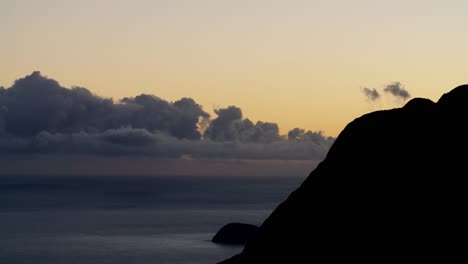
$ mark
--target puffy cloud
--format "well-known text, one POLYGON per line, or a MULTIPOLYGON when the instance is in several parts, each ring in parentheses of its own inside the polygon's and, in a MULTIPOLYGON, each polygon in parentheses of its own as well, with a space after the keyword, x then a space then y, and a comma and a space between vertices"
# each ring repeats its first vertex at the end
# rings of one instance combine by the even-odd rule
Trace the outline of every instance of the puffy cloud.
MULTIPOLYGON (((405 101, 411 97, 410 93, 406 90, 400 82, 394 82, 392 83, 387 85, 383 88, 383 92, 387 95, 389 95, 402 100, 398 100, 398 104, 405 101)), ((363 93, 368 101, 369 102, 374 102, 383 97, 379 91, 377 90, 378 89, 365 87, 361 89, 363 93)))
MULTIPOLYGON (((192 98, 183 98, 173 103, 168 102, 155 96, 142 94, 133 98, 125 98, 120 101, 123 104, 117 105, 118 111, 111 121, 120 126, 124 125, 131 126, 135 128, 143 128, 151 132, 161 131, 178 138, 199 139, 201 136, 197 125, 200 119, 209 119, 209 114, 203 111, 201 106, 197 104, 192 98)), ((114 125, 113 127, 119 127, 114 125)))
POLYGON ((269 143, 281 140, 279 133, 279 126, 275 123, 265 122, 259 121, 255 124, 248 119, 242 119, 242 112, 240 108, 233 106, 228 106, 230 107, 214 110, 218 117, 212 121, 210 125, 205 132, 205 138, 215 141, 233 141, 246 142, 265 143, 269 143))
POLYGON ((215 112, 218 116, 216 119, 212 120, 210 125, 205 132, 204 137, 212 140, 219 141, 223 141, 236 140, 238 137, 238 129, 241 125, 238 123, 242 123, 242 113, 240 108, 234 106, 230 106, 222 109, 216 109, 215 112))
POLYGON ((374 101, 380 98, 380 95, 378 91, 374 88, 370 88, 364 87, 362 90, 362 91, 368 100, 369 99, 370 101, 374 101))
POLYGON ((209 118, 208 113, 204 112, 201 107, 188 97, 172 103, 168 102, 155 96, 142 94, 133 98, 124 98, 118 103, 114 103, 112 99, 102 98, 93 94, 85 88, 75 87, 68 89, 61 86, 57 81, 43 77, 39 72, 35 72, 30 75, 16 81, 11 88, 3 90, 0 94, 0 123, 4 132, 12 135, 28 137, 36 135, 42 131, 53 133, 67 133, 86 132, 93 133, 102 132, 108 129, 115 129, 123 127, 129 127, 145 129, 150 132, 163 132, 178 138, 200 139, 197 124, 200 118, 209 118))
POLYGON ((393 96, 401 98, 401 99, 406 100, 411 97, 411 96, 408 91, 404 89, 403 85, 399 82, 395 82, 393 83, 388 85, 384 88, 384 92, 386 92, 392 94, 393 96))
POLYGON ((168 102, 156 96, 143 94, 133 97, 124 98, 116 102, 111 99, 96 96, 85 88, 78 87, 64 88, 57 81, 44 77, 38 71, 18 80, 8 89, 0 88, 0 155, 21 154, 74 154, 118 156, 127 155, 143 155, 155 157, 174 158, 184 157, 203 158, 266 159, 314 159, 319 160, 324 158, 334 139, 323 136, 323 132, 314 132, 296 128, 288 133, 288 138, 279 135, 278 124, 259 121, 255 124, 248 119, 243 119, 241 108, 231 106, 215 110, 217 117, 211 120, 209 115, 192 98, 183 98, 174 102, 168 102), (206 129, 203 138, 200 132, 206 129))
POLYGON ((320 145, 326 145, 331 143, 334 139, 331 137, 325 137, 322 131, 312 132, 314 131, 305 131, 304 129, 298 128, 294 128, 288 132, 288 140, 293 141, 301 142, 305 142, 310 141, 320 145))

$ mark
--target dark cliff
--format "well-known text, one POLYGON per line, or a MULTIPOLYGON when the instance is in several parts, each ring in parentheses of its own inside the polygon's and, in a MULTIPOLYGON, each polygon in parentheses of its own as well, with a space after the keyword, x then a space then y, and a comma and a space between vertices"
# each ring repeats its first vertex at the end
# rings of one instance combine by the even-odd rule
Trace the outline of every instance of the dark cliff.
POLYGON ((326 157, 308 177, 264 222, 255 238, 248 241, 242 253, 222 262, 224 264, 274 262, 289 263, 319 260, 450 260, 468 259, 468 216, 466 212, 468 201, 468 176, 466 164, 468 135, 468 85, 462 85, 445 94, 435 103, 427 99, 417 98, 410 101, 402 108, 372 112, 356 119, 347 125, 337 138, 326 157))

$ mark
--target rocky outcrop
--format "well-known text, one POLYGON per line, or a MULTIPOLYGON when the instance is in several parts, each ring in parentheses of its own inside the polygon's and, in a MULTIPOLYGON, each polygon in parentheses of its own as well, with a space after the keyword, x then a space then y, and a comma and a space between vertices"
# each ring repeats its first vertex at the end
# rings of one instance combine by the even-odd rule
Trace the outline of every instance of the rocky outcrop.
POLYGON ((221 244, 240 245, 244 245, 248 240, 252 238, 257 234, 259 227, 251 224, 237 223, 229 223, 222 227, 216 234, 212 239, 212 242, 221 244))
POLYGON ((401 108, 373 112, 362 116, 349 123, 334 142, 326 157, 307 178, 264 222, 255 238, 249 240, 240 254, 222 262, 223 264, 244 263, 288 263, 323 260, 468 260, 468 216, 466 212, 468 201, 468 176, 466 164, 468 141, 468 85, 460 86, 445 94, 435 103, 427 99, 415 98, 401 108))

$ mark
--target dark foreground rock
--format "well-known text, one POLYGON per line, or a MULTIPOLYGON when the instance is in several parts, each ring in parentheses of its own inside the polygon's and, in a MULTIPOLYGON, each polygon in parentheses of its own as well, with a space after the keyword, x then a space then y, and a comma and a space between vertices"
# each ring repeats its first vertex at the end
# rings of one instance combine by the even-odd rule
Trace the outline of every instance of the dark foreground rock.
POLYGON ((212 239, 212 242, 217 243, 223 244, 240 245, 245 245, 246 242, 257 234, 259 227, 250 224, 238 223, 229 223, 222 227, 216 234, 212 239))
POLYGON ((327 260, 468 260, 468 175, 467 171, 468 131, 468 84, 456 88, 444 95, 435 103, 427 99, 417 98, 410 101, 402 108, 372 112, 350 122, 337 138, 326 157, 297 190, 290 194, 287 200, 280 204, 261 226, 259 232, 254 239, 249 240, 240 254, 222 262, 223 264, 244 263, 289 263, 327 260))

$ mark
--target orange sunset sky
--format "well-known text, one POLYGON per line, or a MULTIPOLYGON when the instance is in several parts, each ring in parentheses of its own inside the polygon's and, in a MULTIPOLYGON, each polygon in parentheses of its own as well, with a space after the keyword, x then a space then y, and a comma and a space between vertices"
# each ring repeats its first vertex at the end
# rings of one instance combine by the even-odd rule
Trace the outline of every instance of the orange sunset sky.
POLYGON ((208 112, 213 113, 213 109, 233 105, 240 107, 244 115, 254 121, 260 120, 278 123, 282 134, 295 127, 324 131, 325 135, 334 137, 353 119, 372 110, 402 106, 404 102, 391 97, 383 97, 377 102, 368 102, 361 89, 365 87, 380 90, 394 82, 400 82, 412 97, 424 97, 436 101, 442 94, 459 85, 467 82, 468 74, 468 1, 460 0, 435 1, 431 0, 340 0, 290 0, 286 1, 270 0, 167 0, 82 0, 78 1, 58 0, 0 0, 0 86, 10 87, 15 80, 37 70, 66 87, 83 86, 102 97, 118 99, 143 93, 153 94, 171 102, 186 96, 192 98, 208 112))

